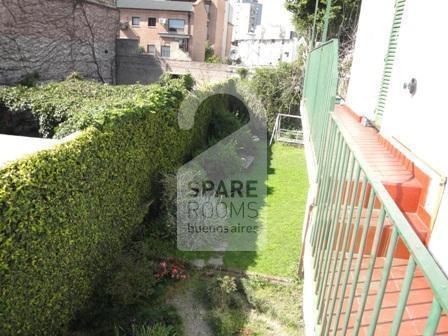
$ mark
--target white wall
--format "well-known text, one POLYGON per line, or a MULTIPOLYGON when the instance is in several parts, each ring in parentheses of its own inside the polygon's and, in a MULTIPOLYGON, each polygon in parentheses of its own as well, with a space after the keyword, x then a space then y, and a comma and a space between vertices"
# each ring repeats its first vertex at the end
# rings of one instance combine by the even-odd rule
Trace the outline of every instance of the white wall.
POLYGON ((251 35, 248 32, 250 13, 250 3, 242 3, 234 2, 232 5, 234 9, 233 14, 233 19, 234 29, 232 39, 232 41, 250 38, 251 35))
MULTIPOLYGON (((448 190, 442 195, 443 188, 440 184, 448 174, 448 156, 446 149, 448 142, 448 108, 446 102, 448 91, 448 48, 445 41, 446 23, 446 14, 448 10, 448 0, 407 0, 401 28, 396 58, 391 80, 389 94, 381 126, 381 134, 392 142, 400 146, 419 162, 420 166, 432 179, 425 207, 435 220, 428 248, 448 275, 448 249, 445 244, 448 239, 448 190), (413 96, 403 86, 413 78, 417 79, 417 93, 413 96)), ((377 102, 394 10, 394 1, 386 0, 363 0, 351 75, 346 101, 355 113, 375 120, 374 111, 377 102)))
MULTIPOLYGON (((392 77, 389 97, 384 114, 381 130, 382 134, 387 138, 398 141, 407 147, 419 158, 443 176, 448 176, 448 157, 446 147, 448 143, 448 108, 446 103, 448 72, 448 49, 445 42, 446 28, 446 14, 448 10, 448 0, 408 0, 405 9, 397 52, 397 57, 392 77), (413 97, 407 89, 403 88, 404 83, 408 83, 413 78, 417 79, 417 92, 413 97)), ((439 213, 434 226, 429 246, 433 254, 448 274, 448 250, 446 243, 448 236, 448 195, 444 194, 439 213)), ((437 202, 440 189, 438 178, 432 183, 425 208, 431 212, 437 208, 437 202)))
POLYGON ((347 104, 359 115, 363 115, 370 119, 374 119, 374 110, 376 106, 384 65, 384 59, 387 50, 394 10, 394 1, 388 0, 363 0, 361 10, 359 24, 356 39, 356 43, 351 74, 346 100, 347 104))
POLYGON ((244 40, 238 42, 238 47, 235 51, 236 53, 231 55, 233 59, 240 58, 243 66, 253 67, 256 66, 276 66, 280 61, 285 62, 292 62, 298 59, 298 48, 303 41, 296 38, 289 40, 244 40))

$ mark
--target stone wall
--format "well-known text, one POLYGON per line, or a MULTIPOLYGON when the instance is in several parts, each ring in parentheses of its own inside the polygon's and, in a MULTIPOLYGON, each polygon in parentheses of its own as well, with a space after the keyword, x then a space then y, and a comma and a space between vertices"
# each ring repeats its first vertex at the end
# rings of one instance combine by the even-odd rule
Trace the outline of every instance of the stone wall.
POLYGON ((236 75, 236 67, 223 64, 212 64, 200 62, 175 60, 160 58, 145 54, 140 54, 137 52, 138 48, 138 40, 134 39, 117 39, 117 84, 130 84, 138 82, 142 84, 154 83, 159 79, 160 75, 166 72, 175 75, 180 75, 190 73, 198 83, 210 83, 222 81, 236 75))
POLYGON ((92 1, 88 0, 1 0, 0 5, 0 84, 13 84, 21 80, 25 75, 37 72, 41 81, 64 79, 71 72, 77 71, 86 78, 92 78, 107 82, 115 82, 115 43, 119 25, 119 14, 115 6, 115 0, 92 1))

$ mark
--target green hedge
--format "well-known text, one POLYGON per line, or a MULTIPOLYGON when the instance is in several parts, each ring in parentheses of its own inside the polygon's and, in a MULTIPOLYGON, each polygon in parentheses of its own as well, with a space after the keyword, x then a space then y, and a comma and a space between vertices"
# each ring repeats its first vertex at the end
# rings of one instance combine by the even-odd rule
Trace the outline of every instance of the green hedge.
MULTIPOLYGON (((10 164, 0 170, 0 335, 53 335, 62 333, 77 310, 86 302, 99 275, 110 267, 112 261, 145 215, 148 201, 156 196, 152 191, 152 183, 157 180, 160 172, 171 171, 188 158, 192 151, 201 146, 206 139, 212 106, 206 106, 198 112, 193 130, 181 132, 177 126, 177 113, 180 102, 186 93, 180 86, 174 85, 141 87, 137 99, 129 99, 128 90, 121 102, 117 100, 106 109, 104 103, 99 103, 95 113, 87 113, 90 119, 82 128, 90 123, 96 126, 87 128, 74 140, 10 164)), ((30 109, 41 98, 25 98, 40 92, 19 88, 24 91, 14 99, 30 109)), ((86 91, 105 90, 104 100, 111 95, 110 87, 85 82, 79 84, 86 91)), ((46 106, 46 110, 59 111, 58 102, 55 98, 52 103, 46 106)), ((95 106, 91 100, 87 99, 90 112, 95 106)), ((81 106, 82 102, 75 99, 72 107, 81 106)), ((13 100, 11 89, 7 89, 9 97, 13 100)), ((95 99, 100 102, 100 93, 95 99)))
MULTIPOLYGON (((102 124, 102 116, 113 108, 119 108, 133 103, 137 100, 146 99, 158 85, 132 85, 120 86, 102 85, 97 82, 72 79, 57 83, 51 83, 29 88, 22 86, 10 87, 0 90, 0 110, 2 106, 12 113, 13 120, 17 120, 19 116, 25 116, 28 120, 33 118, 36 125, 29 125, 36 127, 35 134, 48 138, 54 137, 61 138, 77 130, 84 129, 89 126, 102 124)), ((0 132, 5 126, 4 122, 2 126, 0 115, 0 132)), ((18 135, 30 135, 21 133, 19 128, 18 135)), ((23 124, 18 126, 23 128, 23 124)))

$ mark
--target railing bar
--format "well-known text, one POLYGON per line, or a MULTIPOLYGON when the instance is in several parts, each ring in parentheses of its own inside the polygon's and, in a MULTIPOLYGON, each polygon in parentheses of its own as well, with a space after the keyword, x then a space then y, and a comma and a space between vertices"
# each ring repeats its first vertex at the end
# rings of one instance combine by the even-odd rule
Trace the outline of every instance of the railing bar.
POLYGON ((333 200, 336 196, 335 194, 338 181, 339 174, 341 173, 343 164, 343 152, 345 144, 339 132, 338 134, 339 146, 336 159, 337 163, 333 170, 331 183, 330 190, 327 196, 327 200, 325 203, 325 210, 323 218, 324 230, 318 246, 318 252, 316 260, 316 264, 317 270, 316 274, 318 275, 317 279, 317 284, 316 288, 319 290, 322 279, 321 274, 324 261, 324 257, 326 249, 325 248, 331 227, 330 219, 333 208, 333 200))
MULTIPOLYGON (((329 234, 330 242, 327 249, 326 254, 325 260, 322 261, 324 275, 320 285, 320 291, 317 303, 317 307, 321 307, 323 303, 322 301, 325 296, 327 281, 328 276, 332 260, 332 251, 335 240, 336 232, 336 227, 338 226, 338 222, 343 194, 343 187, 347 174, 347 167, 349 163, 351 156, 347 146, 346 147, 344 143, 344 147, 342 163, 342 170, 339 175, 337 183, 337 191, 335 196, 336 200, 333 217, 331 221, 331 210, 329 216, 329 220, 331 225, 329 234)), ((330 289, 331 292, 331 286, 330 289)))
POLYGON ((397 308, 392 325, 390 335, 393 336, 397 335, 399 331, 406 306, 410 290, 414 275, 416 264, 414 258, 411 256, 409 259, 405 277, 401 285, 402 287, 399 298, 397 308))
POLYGON ((355 221, 354 228, 353 228, 349 252, 346 269, 345 271, 343 285, 341 293, 341 297, 339 303, 336 316, 334 329, 333 331, 333 335, 336 335, 339 323, 340 316, 342 312, 342 309, 345 295, 347 288, 348 280, 350 273, 356 241, 356 237, 359 229, 362 212, 364 202, 367 190, 367 176, 364 174, 361 195, 358 204, 358 208, 355 221))
MULTIPOLYGON (((335 162, 331 157, 328 157, 326 161, 324 169, 321 173, 320 181, 318 184, 320 187, 319 189, 320 193, 318 196, 317 207, 318 205, 318 213, 317 213, 314 227, 316 227, 316 232, 315 236, 313 240, 313 249, 312 247, 313 256, 316 256, 317 246, 323 226, 320 220, 325 209, 324 202, 327 195, 327 190, 329 183, 329 178, 331 169, 335 162)), ((333 127, 333 124, 330 131, 330 139, 333 139, 329 145, 331 148, 331 153, 334 153, 335 149, 338 145, 338 141, 333 141, 336 136, 336 127, 333 127)))
POLYGON ((324 231, 325 231, 325 215, 327 208, 329 193, 331 186, 331 177, 338 164, 338 159, 337 155, 342 144, 342 141, 337 132, 337 129, 335 128, 332 134, 332 151, 331 155, 326 159, 331 163, 325 171, 322 180, 324 187, 321 200, 318 205, 321 210, 318 215, 317 220, 319 227, 318 235, 317 240, 314 247, 314 254, 313 254, 316 258, 314 261, 313 267, 316 266, 320 250, 320 246, 324 231))
POLYGON ((393 258, 398 238, 398 233, 397 228, 393 227, 392 233, 387 252, 386 257, 385 263, 383 269, 383 274, 379 286, 374 307, 368 332, 368 336, 373 336, 375 333, 376 326, 378 319, 384 296, 387 286, 387 284, 391 268, 393 262, 393 258))
MULTIPOLYGON (((320 118, 323 122, 324 127, 321 129, 325 129, 330 120, 327 116, 333 109, 334 105, 332 102, 331 98, 336 87, 332 81, 325 78, 323 82, 324 84, 324 99, 321 101, 323 102, 321 107, 323 110, 321 111, 322 115, 322 118, 320 118)), ((327 71, 324 71, 325 75, 333 70, 335 66, 334 62, 337 62, 337 57, 336 60, 331 61, 325 64, 327 71)), ((321 151, 323 147, 322 144, 322 136, 321 138, 321 142, 319 150, 319 155, 321 155, 321 151)))
MULTIPOLYGON (((326 325, 327 318, 326 314, 330 303, 330 299, 331 295, 336 272, 336 268, 338 263, 340 253, 342 259, 344 255, 343 252, 339 253, 341 245, 343 235, 345 231, 345 227, 344 225, 348 207, 350 191, 351 191, 351 184, 353 176, 355 166, 355 162, 354 158, 350 154, 349 158, 350 162, 349 175, 348 179, 346 180, 344 175, 343 184, 343 191, 345 186, 344 206, 344 210, 341 219, 339 223, 339 228, 336 247, 332 254, 332 259, 334 259, 334 262, 331 273, 331 278, 328 287, 329 289, 326 296, 324 309, 322 314, 323 318, 322 329, 323 334, 326 334, 327 324, 326 325)), ((339 217, 339 213, 336 217, 338 219, 339 217)), ((334 289, 337 291, 337 288, 334 289)))
POLYGON ((339 133, 336 133, 337 141, 338 144, 336 153, 336 157, 331 159, 334 163, 326 181, 327 187, 322 205, 323 209, 320 219, 319 219, 322 226, 321 229, 321 234, 317 243, 316 258, 314 261, 314 268, 316 271, 315 275, 316 285, 316 294, 319 287, 320 281, 320 277, 321 267, 320 263, 322 258, 323 252, 323 248, 325 243, 328 230, 328 212, 331 207, 331 201, 334 192, 333 187, 337 179, 337 174, 340 170, 341 154, 343 146, 343 142, 341 137, 339 133))
MULTIPOLYGON (((358 250, 358 257, 356 267, 353 275, 354 277, 352 284, 350 296, 347 308, 346 309, 342 335, 346 335, 354 300, 362 263, 364 251, 366 243, 368 230, 369 228, 374 206, 374 202, 376 197, 375 193, 373 189, 371 189, 367 211, 367 215, 365 219, 364 224, 361 240, 361 243, 358 250)), ((356 239, 356 233, 354 233, 354 239, 356 239)))
POLYGON ((437 301, 438 300, 434 299, 431 308, 425 328, 424 332, 424 336, 431 336, 436 334, 437 330, 440 320, 442 312, 442 309, 440 305, 437 301))
POLYGON ((330 116, 336 123, 344 138, 347 142, 350 148, 363 170, 369 178, 370 183, 375 191, 378 197, 384 205, 386 211, 396 227, 403 242, 408 250, 414 258, 416 263, 421 269, 426 278, 430 284, 435 296, 445 312, 448 312, 448 279, 444 273, 431 255, 406 218, 388 192, 385 188, 377 174, 365 160, 359 148, 354 144, 351 136, 342 124, 332 115, 330 116))
POLYGON ((384 208, 385 207, 381 207, 380 213, 377 221, 377 225, 375 233, 374 239, 371 250, 371 255, 369 263, 368 271, 365 277, 363 291, 360 304, 358 308, 358 312, 355 320, 355 324, 353 334, 358 334, 360 328, 369 291, 376 261, 376 259, 383 231, 384 224, 386 215, 384 208))
MULTIPOLYGON (((316 216, 315 223, 313 226, 312 242, 312 246, 313 256, 315 255, 316 245, 318 235, 320 227, 319 224, 319 219, 323 210, 322 201, 324 197, 327 184, 324 182, 327 177, 327 171, 333 162, 329 160, 325 160, 324 164, 317 177, 317 185, 318 185, 316 205, 318 210, 316 216)), ((329 150, 326 156, 331 154, 329 153, 334 151, 335 142, 333 141, 328 143, 329 150)), ((334 136, 335 129, 332 124, 332 127, 328 130, 330 139, 334 136)))
POLYGON ((356 167, 356 176, 353 182, 349 182, 354 184, 353 185, 352 189, 348 195, 352 195, 349 214, 347 222, 346 229, 344 235, 344 240, 343 245, 341 251, 341 259, 339 262, 337 277, 336 283, 328 319, 327 325, 328 327, 324 335, 327 335, 331 326, 332 319, 336 302, 342 275, 342 271, 345 259, 345 255, 349 239, 350 233, 350 229, 352 224, 354 211, 357 197, 358 197, 361 168, 354 159, 356 167))

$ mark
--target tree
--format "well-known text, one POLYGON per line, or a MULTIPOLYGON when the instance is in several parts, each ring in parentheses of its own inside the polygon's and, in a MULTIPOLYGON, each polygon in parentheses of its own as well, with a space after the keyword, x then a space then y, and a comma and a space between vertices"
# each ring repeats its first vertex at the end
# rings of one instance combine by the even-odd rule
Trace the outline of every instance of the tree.
MULTIPOLYGON (((342 44, 348 43, 352 43, 356 31, 360 8, 361 0, 333 0, 329 17, 328 38, 338 38, 342 44)), ((294 22, 299 33, 310 38, 313 24, 316 1, 318 1, 318 8, 316 20, 316 34, 319 40, 323 30, 325 12, 327 0, 287 0, 286 7, 294 16, 294 22)))

